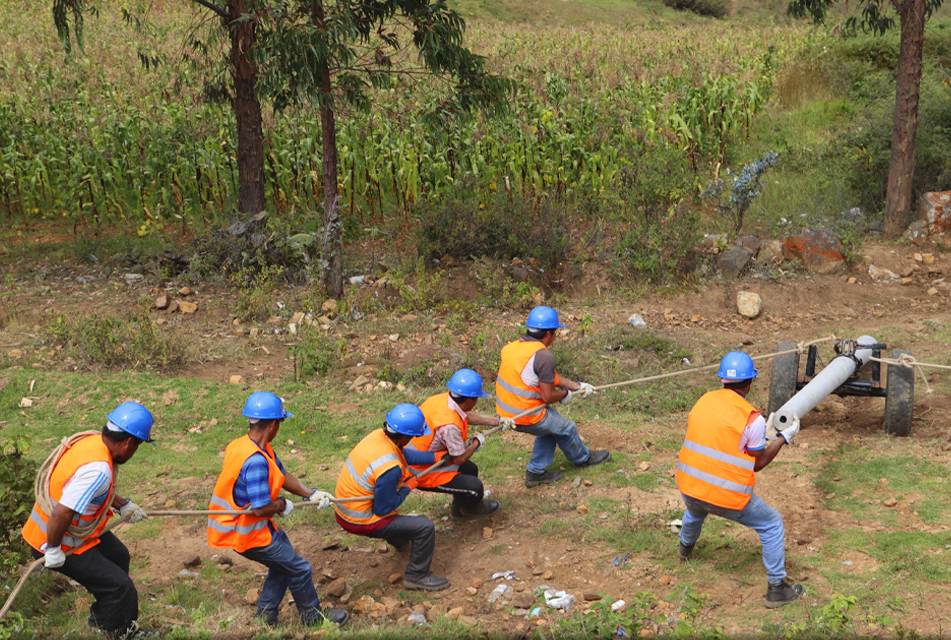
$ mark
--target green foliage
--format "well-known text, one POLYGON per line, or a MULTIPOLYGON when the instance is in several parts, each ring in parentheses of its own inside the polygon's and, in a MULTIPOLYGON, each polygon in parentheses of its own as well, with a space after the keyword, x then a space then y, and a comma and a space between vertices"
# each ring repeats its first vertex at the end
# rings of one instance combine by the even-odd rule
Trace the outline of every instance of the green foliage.
MULTIPOLYGON (((33 486, 38 467, 34 461, 23 457, 30 449, 30 440, 25 436, 15 436, 0 443, 0 574, 6 580, 18 578, 17 566, 30 560, 29 546, 24 542, 20 532, 22 525, 28 518, 34 502, 33 486)), ((0 640, 4 637, 4 628, 0 626, 0 640)))
POLYGON ((462 258, 483 258, 510 259, 515 257, 536 259, 546 271, 557 270, 563 265, 571 244, 571 236, 567 229, 567 222, 574 209, 563 200, 546 198, 534 199, 503 191, 497 192, 486 202, 481 202, 471 191, 463 190, 443 202, 426 203, 419 210, 420 225, 417 244, 421 255, 430 260, 445 255, 462 258))
POLYGON ((688 11, 698 15, 716 18, 722 18, 728 15, 730 11, 730 5, 729 0, 663 0, 664 4, 669 7, 679 11, 688 11))
POLYGON ((646 627, 653 632, 653 610, 658 603, 657 597, 647 591, 642 591, 632 597, 631 601, 616 611, 611 608, 617 600, 613 598, 603 598, 591 604, 587 611, 576 611, 557 621, 549 632, 539 630, 535 636, 538 640, 565 638, 594 638, 637 637, 639 632, 646 627))
MULTIPOLYGON (((913 183, 913 193, 945 189, 951 179, 951 84, 936 71, 929 71, 922 85, 915 149, 913 183)), ((885 199, 891 151, 891 131, 893 126, 894 108, 884 99, 879 108, 863 126, 854 128, 843 137, 843 153, 856 158, 847 177, 848 183, 858 198, 861 206, 873 211, 880 209, 885 199)))
POLYGON ((122 316, 99 315, 57 316, 43 328, 44 340, 58 346, 85 368, 126 369, 150 369, 167 370, 184 364, 189 356, 181 341, 171 339, 144 313, 130 312, 122 316))
POLYGON ((275 293, 280 285, 284 271, 284 267, 277 265, 268 265, 255 261, 246 266, 239 268, 231 277, 232 284, 236 287, 237 297, 234 310, 236 315, 243 320, 247 321, 256 320, 265 320, 277 311, 275 293))
POLYGON ((305 324, 297 329, 298 342, 288 349, 288 357, 294 361, 295 380, 299 381, 315 374, 324 377, 336 366, 340 364, 346 354, 347 343, 345 339, 334 339, 330 336, 317 324, 305 324))
POLYGON ((424 259, 417 258, 411 270, 402 271, 396 270, 389 279, 397 286, 399 297, 397 311, 424 311, 434 309, 442 296, 441 282, 443 273, 439 271, 428 272, 424 259), (408 283, 411 276, 413 280, 413 284, 408 283))
POLYGON ((692 352, 671 339, 656 335, 644 329, 639 329, 627 326, 613 328, 600 335, 597 340, 604 350, 611 351, 644 352, 658 358, 661 363, 669 364, 678 363, 681 359, 692 357, 692 352))
POLYGON ((480 305, 492 308, 508 308, 525 309, 534 306, 537 296, 541 291, 529 281, 515 282, 510 277, 511 269, 507 269, 497 262, 489 259, 480 259, 476 258, 469 269, 469 275, 477 285, 478 296, 477 301, 480 305))

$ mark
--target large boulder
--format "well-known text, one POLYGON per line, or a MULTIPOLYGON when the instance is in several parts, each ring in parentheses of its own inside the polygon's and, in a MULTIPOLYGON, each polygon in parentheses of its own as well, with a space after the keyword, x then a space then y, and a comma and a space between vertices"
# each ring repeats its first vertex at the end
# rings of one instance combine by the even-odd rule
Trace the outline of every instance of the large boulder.
POLYGON ((786 237, 783 241, 783 252, 786 257, 799 260, 811 271, 819 273, 830 273, 844 266, 845 262, 844 248, 842 242, 830 232, 822 230, 805 230, 798 235, 786 237))
POLYGON ((736 278, 746 269, 753 257, 754 253, 748 249, 742 246, 733 244, 726 248, 720 255, 718 262, 719 271, 722 276, 726 278, 736 278))

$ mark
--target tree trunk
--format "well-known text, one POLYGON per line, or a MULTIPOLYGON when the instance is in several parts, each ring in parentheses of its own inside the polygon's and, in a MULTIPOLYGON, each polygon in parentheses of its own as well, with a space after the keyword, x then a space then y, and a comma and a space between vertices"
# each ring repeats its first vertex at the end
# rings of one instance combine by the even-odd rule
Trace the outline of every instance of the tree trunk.
POLYGON ((923 50, 922 46, 925 22, 925 0, 903 0, 898 8, 901 28, 900 48, 889 174, 888 178, 884 224, 884 238, 889 239, 898 239, 910 224, 911 216, 915 142, 917 127, 923 50))
MULTIPOLYGON (((237 129, 237 158, 239 183, 238 210, 243 213, 256 214, 266 209, 264 175, 263 134, 261 108, 256 92, 257 68, 250 58, 250 52, 255 42, 255 23, 251 21, 235 27, 229 27, 231 43, 231 63, 235 92, 234 106, 237 129)), ((234 20, 249 12, 246 0, 231 0, 228 5, 230 19, 234 20)))
MULTIPOLYGON (((338 194, 338 166, 335 113, 332 104, 332 82, 329 64, 326 60, 322 60, 318 65, 318 88, 321 95, 320 115, 322 131, 322 179, 324 198, 324 235, 322 243, 322 259, 324 266, 323 283, 329 296, 339 300, 343 294, 342 255, 342 229, 343 223, 340 213, 341 209, 338 194)), ((321 0, 312 0, 312 24, 323 28, 325 22, 325 15, 321 0)))

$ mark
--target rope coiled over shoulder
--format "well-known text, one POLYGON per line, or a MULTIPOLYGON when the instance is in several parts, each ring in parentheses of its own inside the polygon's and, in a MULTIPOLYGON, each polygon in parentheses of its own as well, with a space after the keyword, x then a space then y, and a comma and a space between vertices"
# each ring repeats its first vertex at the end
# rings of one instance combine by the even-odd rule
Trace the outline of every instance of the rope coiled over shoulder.
MULTIPOLYGON (((34 494, 37 503, 44 513, 51 515, 54 507, 52 498, 50 494, 50 483, 54 467, 68 450, 84 437, 101 435, 99 431, 84 431, 64 438, 58 447, 53 451, 39 468, 34 484, 34 494)), ((87 538, 92 535, 108 515, 115 491, 118 468, 113 464, 113 476, 109 494, 105 503, 106 507, 94 521, 84 526, 76 526, 71 523, 66 532, 68 536, 75 538, 87 538)))

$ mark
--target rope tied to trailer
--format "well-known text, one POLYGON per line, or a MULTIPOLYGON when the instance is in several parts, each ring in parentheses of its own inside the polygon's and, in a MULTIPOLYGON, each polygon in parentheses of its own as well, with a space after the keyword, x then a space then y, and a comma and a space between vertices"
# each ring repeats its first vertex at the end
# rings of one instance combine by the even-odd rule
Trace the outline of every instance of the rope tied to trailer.
POLYGON ((920 375, 926 387, 926 392, 930 394, 934 392, 929 383, 926 375, 924 371, 925 367, 947 370, 951 370, 951 366, 931 363, 920 362, 911 355, 912 354, 901 354, 896 358, 878 358, 873 356, 869 359, 892 366, 899 366, 916 369, 920 375))

